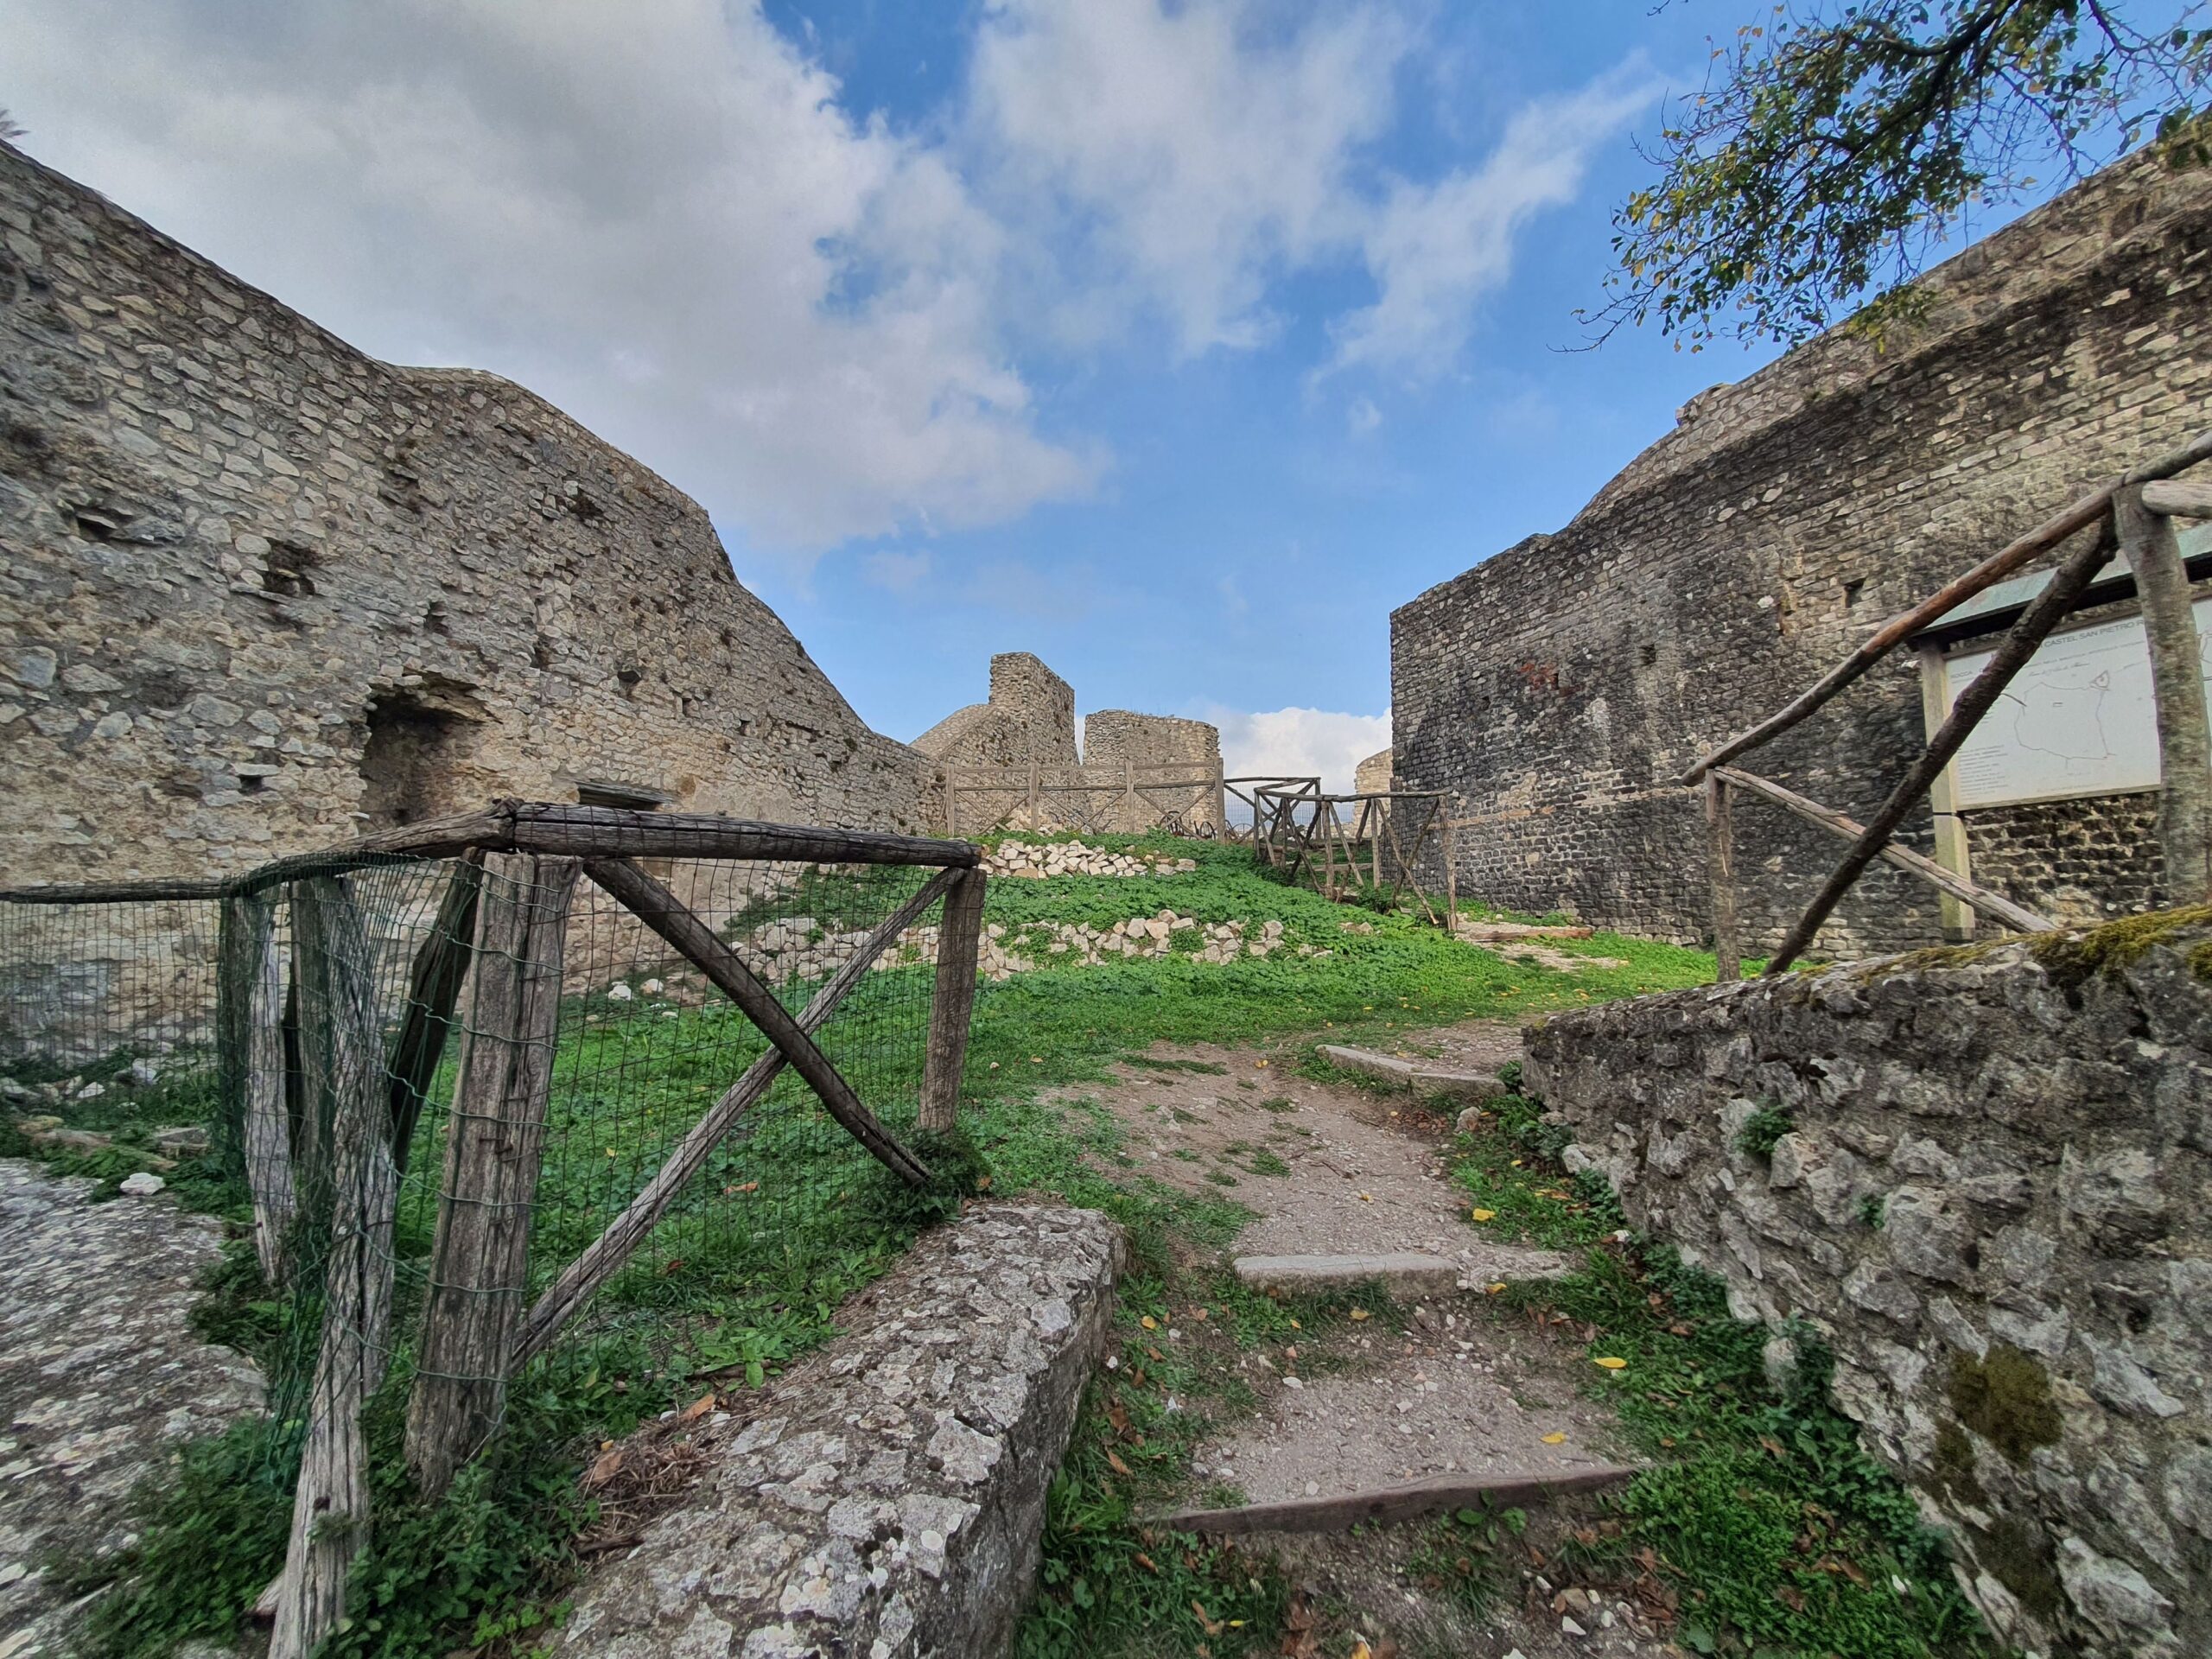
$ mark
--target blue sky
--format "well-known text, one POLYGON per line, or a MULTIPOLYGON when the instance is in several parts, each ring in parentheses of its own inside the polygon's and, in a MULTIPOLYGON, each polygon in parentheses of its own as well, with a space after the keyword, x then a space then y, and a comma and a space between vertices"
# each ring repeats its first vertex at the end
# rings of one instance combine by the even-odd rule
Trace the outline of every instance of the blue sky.
POLYGON ((489 0, 0 0, 0 101, 29 131, 24 146, 382 358, 488 367, 531 385, 707 504, 745 581, 775 607, 869 722, 905 739, 981 694, 993 651, 1033 650, 1075 683, 1080 709, 1121 706, 1219 720, 1235 765, 1319 766, 1336 777, 1383 740, 1389 608, 1531 532, 1556 529, 1707 385, 1744 376, 1772 354, 1730 346, 1693 356, 1647 329, 1585 352, 1573 309, 1601 302, 1612 205, 1649 170, 1631 147, 1747 9, 1722 0, 1595 0, 1572 5, 998 0, 663 1, 653 7, 489 0))

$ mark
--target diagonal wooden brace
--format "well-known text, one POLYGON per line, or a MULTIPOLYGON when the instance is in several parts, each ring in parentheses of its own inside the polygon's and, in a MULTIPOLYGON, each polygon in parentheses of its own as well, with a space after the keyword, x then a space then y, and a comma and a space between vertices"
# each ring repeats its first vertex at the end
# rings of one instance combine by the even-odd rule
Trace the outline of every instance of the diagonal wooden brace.
POLYGON ((728 944, 669 891, 628 859, 588 861, 585 867, 591 878, 696 966, 739 1006, 814 1090, 831 1116, 882 1164, 912 1185, 925 1186, 931 1179, 929 1170, 879 1123, 810 1035, 728 944))

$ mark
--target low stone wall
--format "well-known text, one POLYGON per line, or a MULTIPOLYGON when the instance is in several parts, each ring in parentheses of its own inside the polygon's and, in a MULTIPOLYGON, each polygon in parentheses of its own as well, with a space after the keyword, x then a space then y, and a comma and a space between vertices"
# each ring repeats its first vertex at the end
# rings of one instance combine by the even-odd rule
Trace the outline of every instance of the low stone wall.
POLYGON ((1605 1172, 1634 1222, 1726 1277, 1739 1316, 1808 1322, 1835 1354, 1834 1394, 1873 1452, 1908 1481, 1956 1540, 1967 1586, 2002 1637, 2042 1653, 2162 1656, 2212 1652, 2212 910, 2125 921, 2085 934, 1917 954, 1854 967, 1645 998, 1553 1018, 1527 1037, 1530 1083, 1575 1133, 1569 1163, 1605 1172))
POLYGON ((608 1659, 785 1659, 838 1654, 880 1659, 985 1659, 1007 1653, 1033 1585, 1048 1485, 1065 1449, 1083 1389, 1103 1348, 1124 1248, 1118 1225, 1093 1211, 991 1203, 925 1236, 900 1265, 840 1313, 843 1332, 806 1364, 752 1400, 747 1414, 639 1437, 639 1456, 664 1453, 672 1433, 689 1437, 686 1461, 705 1471, 626 1554, 601 1567, 580 1588, 555 1652, 608 1659))

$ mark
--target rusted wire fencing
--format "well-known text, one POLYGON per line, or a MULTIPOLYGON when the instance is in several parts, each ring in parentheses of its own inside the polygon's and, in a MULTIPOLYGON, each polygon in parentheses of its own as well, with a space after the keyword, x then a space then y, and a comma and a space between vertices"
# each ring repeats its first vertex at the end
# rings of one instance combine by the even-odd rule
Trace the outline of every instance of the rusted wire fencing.
POLYGON ((341 1614, 346 1579, 369 1509, 368 1415, 404 1413, 404 1455, 417 1491, 434 1497, 499 1428, 509 1392, 561 1368, 626 1363, 750 1370, 778 1357, 749 1291, 764 1277, 791 1284, 790 1217, 933 1185, 927 1158, 952 1124, 975 980, 983 879, 971 846, 594 809, 509 807, 220 883, 0 894, 0 1071, 20 1135, 96 1174, 154 1173, 235 1221, 253 1256, 276 1445, 300 1465, 289 1557, 270 1598, 276 1654, 310 1652, 341 1614))

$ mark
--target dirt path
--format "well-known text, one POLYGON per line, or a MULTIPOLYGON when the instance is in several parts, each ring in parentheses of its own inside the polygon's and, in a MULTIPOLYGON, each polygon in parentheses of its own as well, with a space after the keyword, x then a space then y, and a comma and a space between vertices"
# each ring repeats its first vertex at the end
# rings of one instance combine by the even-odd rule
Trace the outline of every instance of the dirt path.
MULTIPOLYGON (((1345 1255, 1421 1251, 1450 1259, 1461 1269, 1459 1292, 1414 1308, 1402 1332, 1377 1328, 1320 1354, 1289 1343, 1241 1354, 1235 1362, 1259 1404, 1196 1451, 1192 1474, 1198 1489, 1233 1485, 1251 1503, 1343 1494, 1440 1474, 1550 1474, 1630 1459, 1604 1402, 1584 1393, 1580 1344, 1548 1338, 1488 1293, 1500 1281, 1550 1277, 1573 1266, 1557 1253, 1483 1241, 1446 1168, 1451 1122, 1405 1097, 1296 1076, 1286 1068, 1294 1052, 1207 1046, 1159 1048, 1117 1068, 1111 1083, 1062 1091, 1105 1106, 1129 1131, 1126 1156, 1134 1169, 1183 1191, 1231 1198, 1256 1214, 1235 1243, 1236 1255, 1345 1255)), ((1393 1641, 1406 1659, 1428 1656, 1659 1656, 1671 1652, 1630 1606, 1551 1580, 1533 1568, 1484 1610, 1426 1588, 1408 1566, 1429 1532, 1418 1523, 1344 1535, 1253 1536, 1316 1597, 1360 1617, 1370 1642, 1393 1641)), ((1408 1036, 1408 1052, 1436 1054, 1457 1069, 1492 1069, 1520 1053, 1517 1027, 1472 1022, 1408 1036)))

